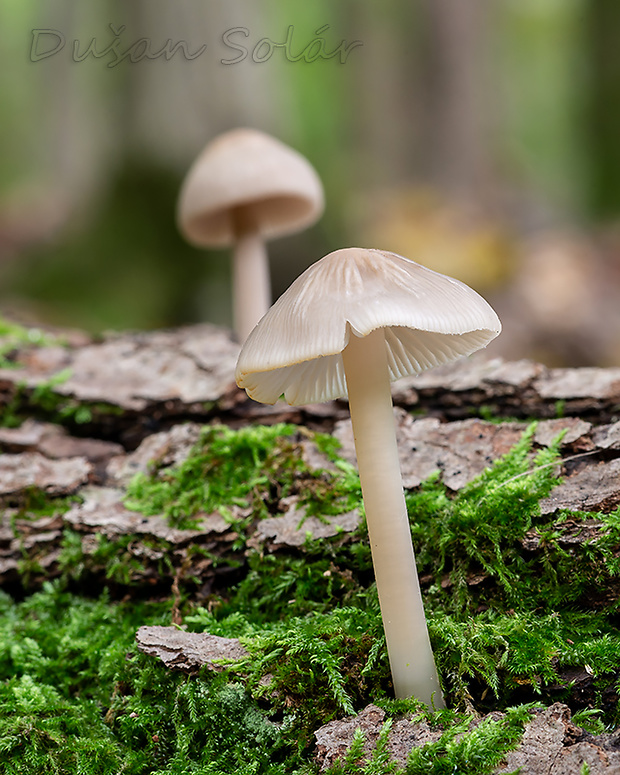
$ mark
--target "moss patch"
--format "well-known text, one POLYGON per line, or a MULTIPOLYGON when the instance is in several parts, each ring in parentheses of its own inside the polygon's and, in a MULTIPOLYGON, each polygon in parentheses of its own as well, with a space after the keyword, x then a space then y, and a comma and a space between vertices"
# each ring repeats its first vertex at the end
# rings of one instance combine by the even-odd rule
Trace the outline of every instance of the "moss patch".
MULTIPOLYGON (((357 475, 349 465, 337 458, 333 439, 323 434, 315 434, 293 425, 277 424, 273 426, 252 426, 235 431, 223 426, 207 426, 187 459, 175 467, 155 468, 147 475, 138 473, 129 485, 125 503, 128 508, 148 515, 163 514, 174 527, 195 527, 197 515, 219 510, 226 515, 232 505, 248 509, 254 519, 269 516, 282 498, 292 494, 298 495, 310 514, 337 514, 348 510, 359 503, 361 492, 357 475), (321 469, 314 470, 304 461, 301 443, 304 439, 314 441, 327 457, 338 461, 340 474, 334 476, 321 469)), ((237 529, 243 530, 243 524, 236 524, 237 529)))
MULTIPOLYGON (((312 773, 312 731, 332 718, 359 710, 372 701, 386 710, 389 718, 421 711, 415 701, 393 701, 367 539, 363 526, 357 533, 263 556, 251 549, 236 583, 202 601, 165 595, 162 602, 90 600, 69 593, 62 583, 50 584, 20 603, 1 596, 0 653, 0 756, 9 762, 7 773, 188 773, 312 773), (217 675, 183 676, 136 652, 133 635, 140 624, 170 624, 173 608, 188 629, 241 639, 251 657, 217 675)), ((433 645, 448 700, 457 711, 426 716, 445 728, 441 740, 415 754, 406 773, 437 772, 490 773, 504 751, 517 744, 530 701, 568 700, 572 707, 599 711, 599 724, 618 725, 617 686, 620 664, 617 582, 620 510, 596 517, 601 526, 593 539, 568 546, 562 538, 564 516, 541 516, 539 502, 556 482, 557 447, 535 453, 532 426, 509 454, 454 496, 435 477, 407 496, 433 645), (500 709, 521 704, 503 724, 489 722, 459 736, 470 721, 467 712, 500 709), (584 673, 588 686, 575 693, 575 674, 584 673)), ((198 514, 237 505, 249 514, 237 523, 237 554, 244 558, 251 522, 276 512, 281 497, 294 494, 317 515, 361 504, 355 471, 341 460, 334 471, 312 470, 304 460, 300 441, 314 435, 290 425, 239 430, 208 428, 188 459, 177 466, 156 469, 132 482, 127 503, 146 514, 163 511, 173 525, 194 524, 198 514)), ((361 764, 358 744, 333 774, 390 772, 380 745, 370 764, 361 764)), ((101 562, 127 566, 121 541, 101 545, 101 562)), ((67 574, 80 563, 78 541, 65 544, 67 574)), ((331 438, 318 438, 332 462, 338 459, 331 438)), ((592 514, 570 514, 571 521, 592 519, 592 514)))
POLYGON ((12 368, 19 365, 18 355, 19 349, 36 347, 62 343, 61 339, 50 335, 38 328, 32 327, 28 328, 7 320, 0 316, 0 368, 12 368))

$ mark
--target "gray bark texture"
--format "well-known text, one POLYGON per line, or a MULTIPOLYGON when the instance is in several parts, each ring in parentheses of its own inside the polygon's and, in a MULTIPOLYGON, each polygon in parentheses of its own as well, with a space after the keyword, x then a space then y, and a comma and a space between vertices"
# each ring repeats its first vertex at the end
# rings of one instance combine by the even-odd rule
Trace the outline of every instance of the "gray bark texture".
MULTIPOLYGON (((518 772, 522 775, 579 775, 584 764, 588 764, 590 775, 613 775, 620 771, 620 733, 592 735, 572 723, 570 709, 561 703, 556 703, 549 707, 535 711, 530 722, 526 725, 522 741, 517 749, 508 753, 504 761, 494 772, 498 775, 518 772)), ((360 727, 366 738, 365 755, 370 756, 377 742, 386 714, 378 707, 369 704, 358 716, 330 722, 316 731, 317 759, 322 773, 344 756, 352 742, 355 731, 360 727)), ((394 724, 389 733, 387 748, 391 759, 404 768, 411 750, 439 740, 444 730, 431 728, 426 721, 414 722, 403 719, 394 724)), ((488 719, 501 722, 504 715, 498 711, 479 719, 472 719, 470 729, 488 719)))
MULTIPOLYGON (((126 552, 142 559, 141 580, 151 584, 163 572, 159 550, 145 548, 144 539, 155 538, 169 542, 172 573, 188 562, 188 546, 196 544, 207 550, 202 558, 192 560, 190 571, 199 577, 215 573, 211 556, 226 556, 237 536, 220 513, 204 514, 195 530, 172 529, 162 516, 146 517, 123 506, 125 488, 135 473, 176 465, 187 457, 204 423, 221 423, 234 427, 255 423, 291 422, 333 434, 342 443, 341 455, 355 465, 354 448, 346 401, 299 407, 257 405, 234 385, 233 374, 239 348, 227 331, 207 324, 168 331, 112 335, 96 341, 79 334, 61 334, 47 346, 16 345, 6 353, 0 373, 0 405, 9 421, 0 431, 0 498, 5 506, 0 525, 0 583, 15 581, 24 558, 39 565, 47 578, 55 576, 61 539, 67 528, 80 534, 85 553, 95 554, 98 537, 133 536, 126 552), (76 496, 76 501, 67 512, 35 520, 21 518, 33 490, 55 497, 76 496), (78 412, 85 409, 88 417, 80 419, 78 412)), ((545 447, 562 431, 563 481, 542 504, 543 513, 552 514, 559 509, 611 511, 620 501, 620 369, 550 369, 530 361, 509 362, 475 357, 397 382, 393 387, 398 446, 405 489, 416 487, 436 470, 449 489, 457 491, 512 447, 531 418, 538 418, 535 445, 545 447), (495 416, 494 422, 470 417, 478 410, 495 416)), ((249 547, 271 550, 302 547, 308 535, 315 538, 346 534, 357 527, 360 515, 355 512, 326 520, 306 519, 294 496, 278 504, 276 514, 255 524, 249 547)), ((331 463, 307 440, 299 439, 300 452, 311 467, 329 469, 331 463)), ((588 539, 587 529, 565 521, 557 526, 568 543, 588 539)), ((531 534, 526 549, 536 550, 538 536, 531 534)), ((241 508, 235 516, 248 517, 241 508)))

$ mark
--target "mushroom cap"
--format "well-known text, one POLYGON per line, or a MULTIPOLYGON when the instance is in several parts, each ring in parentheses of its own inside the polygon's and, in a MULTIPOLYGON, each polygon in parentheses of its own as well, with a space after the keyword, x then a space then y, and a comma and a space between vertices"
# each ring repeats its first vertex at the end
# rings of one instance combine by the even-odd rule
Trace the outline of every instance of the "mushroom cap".
POLYGON ((237 384, 258 402, 272 404, 282 395, 292 405, 319 402, 348 396, 341 353, 352 335, 363 337, 379 327, 385 329, 390 380, 414 374, 472 353, 485 346, 501 332, 501 324, 495 312, 481 296, 464 284, 393 253, 370 249, 350 248, 330 253, 307 269, 275 303, 250 334, 240 353, 235 374, 237 384))
POLYGON ((233 211, 238 208, 246 208, 263 237, 272 238, 295 232, 315 222, 323 212, 324 201, 322 184, 315 170, 301 154, 268 135, 253 129, 239 128, 220 135, 208 144, 197 158, 187 174, 180 193, 177 218, 180 230, 189 242, 202 246, 227 246, 235 241, 233 211))

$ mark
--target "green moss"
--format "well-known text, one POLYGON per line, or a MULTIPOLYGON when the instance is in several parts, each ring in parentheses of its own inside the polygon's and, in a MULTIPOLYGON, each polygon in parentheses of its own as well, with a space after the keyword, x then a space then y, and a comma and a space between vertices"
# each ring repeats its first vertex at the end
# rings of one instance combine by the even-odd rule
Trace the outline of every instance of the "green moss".
POLYGON ((381 657, 382 666, 377 665, 379 659, 375 644, 383 644, 381 623, 376 608, 368 610, 353 608, 341 608, 326 614, 316 614, 311 617, 290 619, 244 641, 251 654, 249 682, 259 697, 276 699, 274 705, 281 707, 284 697, 287 706, 295 711, 296 736, 302 748, 310 742, 312 733, 319 726, 337 715, 348 715, 365 706, 369 696, 382 696, 387 688, 387 667, 384 653, 381 657))
MULTIPOLYGON (((260 496, 268 494, 270 483, 285 490, 290 486, 290 477, 284 483, 273 479, 275 462, 282 446, 296 430, 293 426, 278 425, 268 428, 249 428, 236 432, 224 427, 205 427, 199 441, 185 460, 175 467, 152 470, 149 475, 137 474, 127 489, 126 507, 148 515, 163 514, 173 526, 194 527, 199 514, 209 513, 219 508, 233 505, 243 507, 250 505, 264 511, 265 505, 260 496)), ((286 474, 287 466, 283 466, 282 475, 286 474)))
POLYGON ((363 602, 367 596, 361 579, 372 577, 372 564, 369 547, 366 542, 341 543, 326 541, 312 543, 301 555, 280 553, 262 555, 258 552, 251 552, 247 560, 248 565, 246 575, 233 589, 227 599, 220 601, 219 608, 225 614, 232 610, 244 610, 251 614, 253 621, 261 622, 276 621, 287 617, 304 615, 310 613, 324 613, 339 605, 363 602))
POLYGON ((112 415, 121 415, 124 411, 119 407, 103 402, 83 402, 56 392, 55 388, 67 381, 71 374, 71 369, 66 368, 30 389, 25 382, 16 382, 14 392, 7 404, 0 408, 0 425, 4 427, 17 427, 28 417, 35 417, 63 425, 87 425, 102 417, 112 415))
POLYGON ((26 396, 27 409, 60 424, 70 424, 83 425, 91 423, 97 417, 108 415, 121 415, 123 412, 121 408, 104 402, 83 402, 71 397, 65 396, 56 392, 55 388, 65 382, 71 375, 71 369, 67 368, 54 375, 47 380, 37 385, 31 393, 26 396))
MULTIPOLYGON (((95 536, 95 545, 90 547, 88 555, 84 554, 81 535, 69 529, 64 530, 58 559, 59 573, 64 580, 80 581, 87 575, 102 575, 109 581, 126 586, 135 586, 138 580, 147 575, 147 565, 130 552, 129 547, 136 539, 135 535, 123 535, 110 539, 100 534, 95 536)), ((163 541, 141 538, 142 545, 162 556, 162 565, 166 564, 167 553, 170 549, 170 543, 163 541)), ((160 568, 160 576, 170 576, 170 565, 160 568)))
POLYGON ((47 584, 44 590, 20 604, 12 603, 5 594, 0 597, 0 676, 3 681, 0 688, 0 749, 7 775, 27 773, 116 772, 121 759, 119 744, 105 722, 105 710, 109 704, 114 675, 122 667, 126 652, 131 650, 132 628, 150 614, 157 621, 157 607, 134 604, 130 607, 112 606, 105 597, 98 601, 90 601, 69 595, 55 585, 47 584))
POLYGON ((62 773, 178 773, 195 772, 283 775, 289 771, 282 727, 270 720, 243 686, 226 675, 188 678, 135 651, 134 634, 139 624, 162 624, 167 618, 166 605, 137 603, 112 604, 105 597, 93 602, 63 592, 59 585, 50 585, 21 604, 12 603, 5 594, 0 595, 0 710, 0 753, 7 775, 62 773))
MULTIPOLYGON (((383 726, 375 747, 370 757, 364 750, 364 736, 361 730, 357 730, 351 747, 343 761, 327 769, 328 775, 444 775, 454 773, 461 775, 491 775, 503 761, 507 752, 517 747, 522 735, 524 725, 530 718, 529 707, 509 708, 502 720, 486 719, 471 728, 472 717, 459 717, 452 714, 436 714, 441 718, 432 720, 435 725, 445 729, 438 740, 413 749, 404 769, 390 760, 387 743, 393 720, 389 718, 383 726)), ((424 719, 428 714, 417 714, 418 721, 424 719)))
MULTIPOLYGON (((294 619, 260 630, 239 613, 220 620, 202 608, 185 620, 194 630, 206 625, 213 634, 243 637, 252 654, 251 659, 218 675, 184 676, 137 652, 132 638, 139 624, 164 624, 170 615, 166 604, 130 602, 113 604, 105 597, 91 601, 70 594, 51 584, 19 605, 11 602, 6 595, 0 595, 0 750, 8 775, 49 773, 176 773, 195 772, 279 775, 310 769, 308 745, 312 730, 333 716, 364 707, 369 697, 384 698, 385 658, 374 645, 381 641, 376 611, 342 609, 320 617, 294 619)), ((485 723, 456 741, 456 735, 468 725, 470 718, 452 713, 437 714, 434 723, 447 727, 439 742, 416 753, 407 772, 417 772, 430 758, 442 773, 449 762, 468 762, 463 772, 489 773, 488 763, 517 742, 525 710, 509 713, 506 723, 485 723)), ((381 744, 372 759, 375 768, 354 768, 355 747, 342 773, 390 772, 381 744)), ((418 709, 414 701, 383 701, 390 714, 418 709)))
POLYGON ((523 422, 522 418, 505 414, 506 411, 495 405, 481 404, 483 405, 470 407, 467 414, 472 417, 476 417, 488 422, 495 424, 500 424, 510 422, 518 423, 523 422))
MULTIPOLYGON (((594 677, 592 694, 615 686, 620 669, 620 637, 613 623, 600 616, 594 617, 567 612, 541 615, 534 612, 501 614, 489 611, 461 621, 445 614, 435 614, 429 617, 429 627, 440 671, 453 702, 460 707, 473 706, 488 710, 526 698, 545 697, 568 700, 570 695, 569 681, 562 680, 561 675, 571 668, 582 668, 587 664, 594 677), (555 685, 556 689, 552 693, 549 688, 555 685)), ((615 724, 618 716, 615 707, 607 720, 615 724)))
POLYGON ((470 720, 453 725, 443 733, 439 740, 412 751, 406 767, 406 775, 443 775, 443 773, 456 772, 463 775, 490 775, 502 762, 507 752, 516 748, 521 738, 524 725, 529 719, 528 708, 508 709, 505 719, 498 721, 486 719, 465 734, 470 720))
MULTIPOLYGON (((556 485, 559 439, 550 448, 533 451, 534 424, 530 425, 517 446, 455 495, 450 493, 435 477, 407 496, 419 572, 432 583, 424 592, 430 627, 448 696, 463 707, 477 701, 487 708, 522 697, 525 686, 534 696, 561 679, 561 670, 582 664, 586 656, 597 664, 596 672, 607 686, 620 666, 616 658, 615 601, 591 611, 592 596, 600 597, 618 575, 619 512, 599 516, 604 526, 596 540, 567 550, 561 542, 561 522, 567 515, 542 518, 538 503, 556 485), (540 545, 536 552, 524 551, 523 542, 534 530, 540 545)), ((339 459, 332 437, 321 437, 317 444, 338 466, 338 475, 308 472, 297 445, 298 429, 288 426, 236 430, 209 428, 186 463, 174 469, 163 469, 140 479, 146 514, 168 508, 173 518, 216 508, 224 499, 251 509, 252 518, 264 516, 269 501, 303 489, 306 502, 319 512, 361 506, 356 470, 339 459), (238 463, 234 471, 220 461, 233 459, 238 463), (204 480, 213 479, 205 491, 204 480)), ((340 606, 366 608, 378 617, 370 554, 364 527, 343 541, 311 542, 299 552, 263 554, 250 551, 243 579, 224 596, 213 600, 210 607, 222 618, 241 610, 255 626, 308 614, 314 623, 340 606)), ((389 682, 387 668, 379 681, 389 682)), ((586 519, 592 515, 572 515, 572 519, 586 519)))
POLYGON ((0 316, 0 368, 14 368, 19 366, 19 360, 15 357, 20 349, 45 346, 56 344, 62 344, 62 339, 50 335, 35 327, 27 328, 16 323, 8 321, 0 316))
MULTIPOLYGON (((310 542, 300 549, 266 554, 251 550, 235 584, 204 601, 204 606, 178 596, 157 604, 84 599, 49 584, 20 604, 0 595, 0 752, 10 763, 7 773, 113 773, 173 775, 189 772, 281 775, 315 771, 310 761, 313 730, 330 719, 359 711, 371 701, 386 709, 389 721, 369 763, 362 760, 359 735, 345 762, 332 771, 344 775, 398 772, 385 758, 390 720, 421 711, 415 700, 394 702, 367 539, 363 525, 354 535, 310 542), (184 676, 137 652, 132 638, 139 624, 170 623, 172 607, 180 607, 187 628, 242 639, 251 657, 217 675, 184 676)), ((569 670, 587 670, 592 682, 584 704, 597 713, 598 728, 620 722, 613 696, 620 673, 617 596, 620 511, 596 516, 603 526, 589 543, 568 545, 561 540, 566 515, 541 516, 539 502, 557 482, 557 446, 536 452, 532 425, 512 451, 455 495, 433 478, 407 497, 432 641, 447 698, 456 711, 424 715, 443 732, 438 742, 413 753, 405 772, 490 774, 505 752, 517 745, 530 706, 508 710, 505 721, 487 721, 468 731, 471 716, 462 711, 484 712, 524 703, 572 699, 569 670), (536 549, 523 549, 526 537, 537 539, 536 549)), ((178 466, 157 468, 134 481, 127 503, 147 514, 164 512, 174 524, 190 524, 199 513, 241 506, 250 516, 238 520, 237 557, 244 557, 249 522, 275 512, 280 498, 291 494, 319 515, 362 505, 356 471, 338 458, 333 439, 284 425, 241 429, 207 428, 187 460, 178 466), (301 440, 311 437, 337 466, 336 473, 309 470, 302 457, 301 440)), ((131 535, 114 542, 101 538, 88 559, 104 568, 107 578, 122 583, 144 571, 128 550, 131 535)), ((85 562, 79 534, 66 531, 61 563, 67 581, 80 577, 85 562)), ((155 541, 150 548, 163 554, 159 573, 172 575, 168 547, 155 541)), ((592 519, 592 514, 570 514, 572 520, 592 519)))
POLYGON ((80 500, 78 496, 52 496, 40 488, 32 486, 25 488, 14 494, 6 495, 3 499, 4 505, 10 505, 15 510, 11 518, 12 525, 17 520, 37 520, 43 517, 62 514, 69 510, 74 503, 80 500))
MULTIPOLYGON (((289 425, 259 426, 237 431, 221 426, 206 426, 200 439, 183 462, 175 466, 153 467, 148 475, 138 474, 129 486, 126 501, 127 508, 149 515, 163 514, 174 527, 194 528, 205 514, 218 510, 239 536, 232 546, 223 549, 216 545, 210 549, 197 543, 186 548, 181 556, 169 541, 153 537, 125 535, 108 538, 99 534, 84 554, 81 535, 65 526, 57 562, 58 572, 63 578, 76 581, 97 575, 117 584, 132 586, 143 583, 145 578, 172 580, 182 570, 179 581, 191 585, 193 561, 207 556, 213 567, 225 565, 232 569, 245 564, 247 530, 256 520, 271 515, 282 497, 292 494, 298 497, 308 516, 314 514, 321 518, 355 508, 360 502, 359 478, 351 466, 336 458, 333 438, 289 425), (314 441, 327 456, 337 460, 337 473, 310 469, 304 461, 301 441, 314 441), (133 550, 137 541, 145 551, 139 557, 133 550), (242 516, 237 517, 236 507, 243 509, 242 516)), ((261 608, 263 619, 274 616, 277 610, 293 613, 287 601, 293 596, 297 599, 296 614, 325 608, 343 601, 356 587, 348 570, 349 566, 371 568, 369 550, 363 544, 345 545, 340 552, 336 542, 310 542, 308 559, 302 563, 292 556, 268 556, 264 561, 256 551, 249 554, 249 570, 238 592, 239 604, 245 596, 257 613, 261 608), (263 563, 272 563, 279 582, 274 586, 264 571, 263 563), (317 581, 330 594, 320 603, 316 602, 317 581)), ((51 510, 57 500, 35 491, 20 495, 20 517, 38 518, 44 514, 43 503, 51 510)), ((43 575, 35 551, 24 556, 21 566, 22 579, 26 586, 43 575)))
POLYGON ((558 482, 555 464, 559 440, 549 448, 532 454, 533 425, 517 445, 503 458, 452 497, 435 477, 425 483, 418 492, 407 495, 419 573, 431 575, 433 582, 426 597, 427 608, 453 617, 454 622, 464 622, 472 615, 487 611, 493 616, 500 611, 513 611, 517 616, 556 617, 568 622, 565 637, 571 639, 570 629, 581 616, 592 619, 601 633, 615 631, 620 573, 620 560, 617 549, 620 544, 620 508, 608 514, 569 513, 541 516, 539 502, 558 482), (569 519, 577 523, 595 518, 601 524, 593 539, 582 542, 563 542, 562 526, 569 519), (528 538, 536 548, 525 549, 528 538))
MULTIPOLYGON (((301 431, 294 425, 277 424, 273 426, 253 426, 234 431, 224 426, 207 426, 187 458, 177 466, 151 470, 149 474, 137 474, 128 488, 125 504, 128 508, 148 515, 163 514, 173 526, 194 528, 198 515, 219 510, 226 517, 232 505, 250 510, 252 519, 269 516, 269 506, 290 494, 299 494, 302 504, 309 506, 309 513, 340 513, 348 509, 353 501, 359 502, 359 479, 353 484, 350 470, 342 460, 342 475, 338 477, 328 476, 322 471, 311 471, 303 460, 300 447, 301 433, 317 440, 327 449, 328 445, 324 437, 301 431)), ((236 529, 243 533, 248 523, 230 518, 236 529)))
POLYGON ((19 544, 21 556, 18 562, 18 571, 22 584, 27 588, 35 584, 35 578, 39 580, 46 578, 46 571, 42 566, 42 553, 46 551, 45 542, 41 545, 34 544, 27 548, 21 530, 17 527, 17 522, 26 523, 33 522, 48 517, 59 516, 67 512, 78 499, 76 496, 60 497, 52 497, 37 487, 29 487, 16 494, 7 495, 3 499, 3 505, 11 507, 11 515, 8 522, 14 538, 19 544))
POLYGON ((388 719, 383 725, 374 749, 370 757, 365 751, 365 736, 362 730, 358 728, 354 733, 351 745, 342 761, 336 763, 327 769, 328 775, 399 775, 403 770, 394 762, 390 761, 387 749, 388 738, 392 725, 392 720, 388 719))

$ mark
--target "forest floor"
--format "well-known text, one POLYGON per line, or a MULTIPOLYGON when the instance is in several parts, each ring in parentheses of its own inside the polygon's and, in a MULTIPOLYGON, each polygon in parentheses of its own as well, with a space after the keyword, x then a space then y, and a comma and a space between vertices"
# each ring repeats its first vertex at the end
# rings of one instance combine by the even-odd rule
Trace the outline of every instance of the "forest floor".
POLYGON ((539 364, 473 358, 396 383, 393 392, 401 467, 428 627, 449 711, 432 711, 413 700, 393 700, 346 401, 302 407, 260 407, 235 387, 232 376, 239 349, 224 330, 208 326, 91 339, 77 332, 43 332, 6 323, 0 326, 0 610, 0 761, 9 775, 44 773, 260 774, 499 773, 620 773, 620 614, 620 369, 549 369, 539 364))

